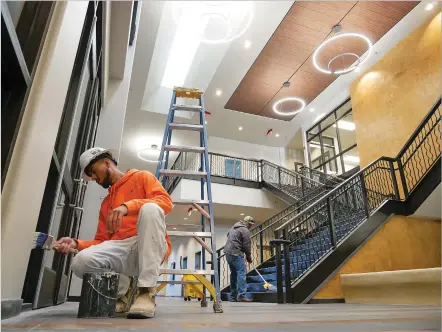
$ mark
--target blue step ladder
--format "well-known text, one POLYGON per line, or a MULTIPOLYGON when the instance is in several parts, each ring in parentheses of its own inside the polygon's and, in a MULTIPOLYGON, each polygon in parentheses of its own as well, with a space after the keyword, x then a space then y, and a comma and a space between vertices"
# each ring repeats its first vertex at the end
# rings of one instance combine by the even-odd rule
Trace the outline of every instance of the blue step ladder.
POLYGON ((219 276, 217 265, 218 258, 216 249, 214 215, 213 211, 209 163, 203 92, 198 89, 192 89, 180 87, 174 87, 173 93, 157 168, 156 176, 165 188, 168 177, 182 177, 200 180, 201 184, 201 200, 173 201, 174 205, 189 205, 189 210, 194 209, 201 213, 201 220, 202 228, 201 232, 168 231, 169 236, 192 237, 202 245, 202 270, 182 269, 161 269, 159 274, 172 275, 193 276, 195 280, 167 281, 159 281, 158 292, 168 284, 183 284, 193 288, 195 292, 201 296, 201 307, 207 307, 205 291, 201 292, 196 286, 202 284, 210 293, 214 301, 213 308, 215 313, 222 313, 219 276), (198 171, 192 170, 176 170, 168 169, 169 161, 169 155, 171 151, 185 153, 191 152, 200 154, 200 163, 198 171), (200 138, 200 147, 171 145, 172 133, 176 130, 199 132, 200 138), (175 118, 175 111, 197 112, 199 116, 199 124, 187 124, 174 122, 175 118), (197 99, 199 105, 177 105, 177 98, 186 98, 197 99), (212 255, 212 269, 206 271, 205 251, 212 255), (210 232, 205 231, 206 220, 210 220, 210 232), (208 275, 213 276, 214 285, 205 277, 208 275), (211 247, 206 244, 205 239, 210 239, 211 247), (204 198, 206 188, 207 199, 204 198))

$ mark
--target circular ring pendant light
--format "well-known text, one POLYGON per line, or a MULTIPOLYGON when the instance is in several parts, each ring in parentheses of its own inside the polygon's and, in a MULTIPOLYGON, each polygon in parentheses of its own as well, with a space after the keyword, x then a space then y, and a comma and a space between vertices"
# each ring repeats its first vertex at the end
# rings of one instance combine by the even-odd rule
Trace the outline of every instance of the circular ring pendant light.
POLYGON ((284 116, 288 116, 295 115, 303 110, 305 106, 305 102, 301 98, 295 97, 288 97, 279 100, 273 104, 273 110, 276 114, 284 116), (285 112, 283 112, 277 108, 279 105, 287 101, 296 101, 300 103, 301 105, 301 107, 300 108, 293 111, 285 112))
POLYGON ((373 47, 372 43, 369 38, 361 34, 357 33, 345 33, 336 35, 328 39, 321 43, 315 51, 313 55, 313 63, 316 69, 323 73, 330 74, 334 74, 339 75, 348 73, 354 70, 366 60, 367 60, 371 53, 373 47), (338 55, 331 59, 328 65, 328 68, 324 68, 319 65, 317 59, 319 52, 327 45, 333 41, 339 39, 347 37, 355 37, 361 39, 367 43, 368 49, 364 57, 360 57, 353 53, 343 53, 338 55), (356 63, 347 68, 339 70, 334 71, 330 70, 330 64, 335 60, 340 57, 344 56, 346 55, 352 55, 358 57, 356 63))

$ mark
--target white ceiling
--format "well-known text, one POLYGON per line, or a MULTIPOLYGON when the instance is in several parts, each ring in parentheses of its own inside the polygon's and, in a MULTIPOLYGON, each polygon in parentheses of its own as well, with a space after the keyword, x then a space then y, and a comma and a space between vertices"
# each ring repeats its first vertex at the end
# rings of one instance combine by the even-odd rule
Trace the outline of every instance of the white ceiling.
MULTIPOLYGON (((205 107, 212 115, 208 122, 208 135, 269 146, 286 147, 301 127, 309 128, 318 114, 329 112, 349 96, 349 85, 360 73, 353 72, 338 78, 291 122, 280 121, 224 109, 225 105, 291 6, 295 1, 254 1, 253 19, 248 29, 242 36, 230 43, 219 45, 200 44, 197 50, 185 82, 184 86, 201 88, 205 93, 205 107), (266 137, 266 132, 270 128, 281 136, 266 137), (245 39, 253 43, 248 50, 244 46, 245 39), (221 97, 214 94, 217 89, 223 90, 221 97), (239 131, 237 126, 242 126, 243 130, 239 131), (309 111, 313 106, 314 112, 309 111)), ((136 52, 123 136, 123 141, 120 160, 123 166, 154 170, 154 165, 147 165, 137 157, 137 151, 143 144, 147 147, 153 144, 161 145, 166 119, 173 90, 161 86, 162 78, 176 30, 176 25, 172 15, 173 2, 148 1, 143 3, 136 46, 136 52)), ((425 10, 426 0, 417 6, 375 45, 373 55, 364 65, 362 71, 375 63, 389 50, 434 13, 425 10)), ((187 134, 173 137, 174 144, 191 144, 194 139, 187 134)), ((179 119, 195 123, 196 119, 179 119)), ((188 117, 187 113, 179 115, 183 117, 188 117)))

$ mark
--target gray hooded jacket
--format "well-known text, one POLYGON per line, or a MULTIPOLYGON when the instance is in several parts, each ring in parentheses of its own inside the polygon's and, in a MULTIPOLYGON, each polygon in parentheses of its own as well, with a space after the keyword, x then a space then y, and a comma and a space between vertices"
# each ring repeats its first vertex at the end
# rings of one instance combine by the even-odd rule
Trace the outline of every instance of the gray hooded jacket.
POLYGON ((251 253, 251 239, 250 232, 245 222, 241 220, 232 227, 227 234, 227 241, 224 250, 225 253, 236 256, 240 256, 245 254, 248 262, 252 262, 251 253))

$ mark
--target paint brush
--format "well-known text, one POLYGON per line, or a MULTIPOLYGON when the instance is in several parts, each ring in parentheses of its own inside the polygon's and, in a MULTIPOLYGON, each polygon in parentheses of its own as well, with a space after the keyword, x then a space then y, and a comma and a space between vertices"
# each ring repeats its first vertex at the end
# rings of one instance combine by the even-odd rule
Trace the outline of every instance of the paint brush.
MULTIPOLYGON (((54 237, 45 233, 39 232, 35 232, 33 241, 33 245, 32 249, 36 248, 46 250, 51 250, 56 248, 54 248, 54 244, 55 240, 54 237)), ((79 251, 71 247, 70 252, 75 254, 79 251)))

